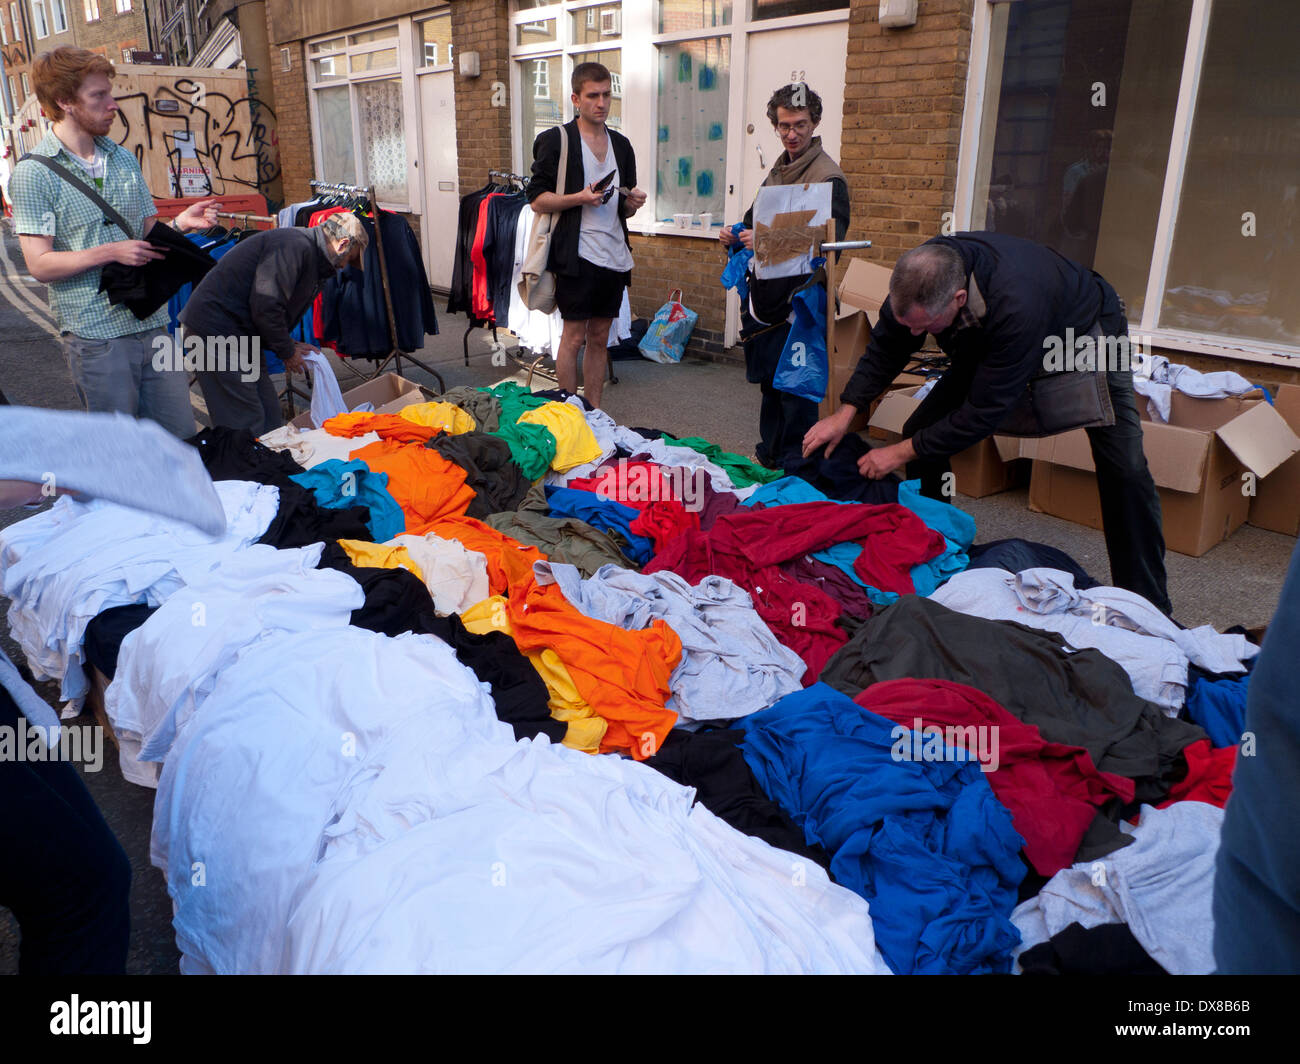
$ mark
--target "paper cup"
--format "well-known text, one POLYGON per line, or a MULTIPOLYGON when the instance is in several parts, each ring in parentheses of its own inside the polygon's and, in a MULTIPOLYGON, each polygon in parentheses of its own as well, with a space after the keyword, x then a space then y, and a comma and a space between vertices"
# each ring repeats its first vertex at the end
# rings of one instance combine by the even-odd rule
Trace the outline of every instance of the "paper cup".
POLYGON ((703 212, 698 215, 700 226, 704 229, 711 229, 713 222, 713 216, 711 212, 703 212))
POLYGON ((689 228, 691 221, 692 215, 688 213, 675 213, 673 217, 677 227, 681 229, 689 228))

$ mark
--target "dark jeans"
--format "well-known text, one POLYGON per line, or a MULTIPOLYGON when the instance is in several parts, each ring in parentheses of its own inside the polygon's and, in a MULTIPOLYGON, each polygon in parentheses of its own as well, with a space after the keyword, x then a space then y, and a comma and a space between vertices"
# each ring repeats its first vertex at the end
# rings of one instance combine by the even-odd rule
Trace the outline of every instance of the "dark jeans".
MULTIPOLYGON (((1143 452, 1143 432, 1135 401, 1131 372, 1105 374, 1116 421, 1112 426, 1087 429, 1096 470, 1104 532, 1110 565, 1112 584, 1141 595, 1167 615, 1172 611, 1167 592, 1160 501, 1143 452)), ((952 365, 904 425, 902 433, 906 439, 956 409, 965 401, 976 366, 972 363, 952 365)), ((922 495, 948 501, 942 494, 943 478, 951 469, 948 457, 920 458, 908 463, 908 477, 921 479, 922 495)))
POLYGON ((1233 791, 1226 806, 1213 886, 1214 953, 1219 974, 1296 974, 1300 969, 1300 784, 1295 768, 1300 761, 1300 703, 1295 684, 1296 649, 1300 644, 1300 550, 1295 549, 1276 610, 1250 678, 1244 724, 1246 733, 1255 737, 1253 757, 1240 751, 1233 776, 1233 791))
POLYGON ((240 371, 199 371, 197 377, 212 426, 248 430, 255 438, 284 424, 279 398, 269 372, 264 354, 259 353, 256 380, 246 381, 240 371))
MULTIPOLYGON (((789 451, 801 452, 803 437, 819 417, 818 404, 774 388, 772 381, 791 326, 785 324, 754 336, 744 342, 748 381, 760 384, 762 394, 759 423, 760 440, 755 449, 756 457, 765 465, 780 469, 789 451)), ((742 318, 744 332, 761 329, 746 312, 742 318)))
MULTIPOLYGON (((65 761, 0 761, 0 903, 13 911, 21 931, 19 974, 124 974, 129 938, 129 892, 133 873, 127 857, 73 766, 65 761)), ((0 725, 18 731, 20 712, 7 691, 0 686, 0 725)))

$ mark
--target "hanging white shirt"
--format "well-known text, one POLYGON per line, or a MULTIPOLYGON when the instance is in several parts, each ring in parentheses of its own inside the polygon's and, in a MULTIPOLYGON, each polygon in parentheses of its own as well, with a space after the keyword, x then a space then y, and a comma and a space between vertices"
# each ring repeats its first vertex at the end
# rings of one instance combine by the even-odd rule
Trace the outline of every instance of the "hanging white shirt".
POLYGON ((606 134, 607 147, 605 161, 599 161, 586 142, 585 138, 579 137, 582 148, 585 187, 589 187, 603 178, 612 170, 614 174, 607 188, 615 190, 607 201, 598 205, 582 206, 578 251, 580 257, 595 265, 619 272, 630 271, 633 267, 633 259, 625 239, 619 217, 620 197, 617 190, 621 184, 611 138, 606 134))

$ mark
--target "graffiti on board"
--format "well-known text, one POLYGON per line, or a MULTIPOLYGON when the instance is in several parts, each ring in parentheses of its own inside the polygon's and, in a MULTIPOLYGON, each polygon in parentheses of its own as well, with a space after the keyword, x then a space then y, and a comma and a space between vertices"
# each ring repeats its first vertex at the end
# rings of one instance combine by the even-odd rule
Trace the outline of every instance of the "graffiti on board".
MULTIPOLYGON (((166 177, 174 196, 221 194, 261 191, 280 174, 274 111, 245 88, 243 93, 218 91, 215 84, 181 75, 149 92, 140 89, 117 97, 120 124, 113 127, 113 138, 133 152, 148 175, 148 159, 166 159, 166 177)), ((223 87, 229 86, 231 79, 223 79, 223 87)))

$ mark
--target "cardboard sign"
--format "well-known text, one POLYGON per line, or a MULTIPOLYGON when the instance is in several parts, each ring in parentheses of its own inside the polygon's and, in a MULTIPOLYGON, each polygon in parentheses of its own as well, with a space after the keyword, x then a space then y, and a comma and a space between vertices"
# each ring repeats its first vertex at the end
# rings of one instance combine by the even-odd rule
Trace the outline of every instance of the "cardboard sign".
POLYGON ((831 216, 831 188, 828 182, 809 184, 761 187, 756 194, 753 211, 755 276, 761 279, 796 277, 810 273, 817 242, 825 236, 827 222, 831 216))

